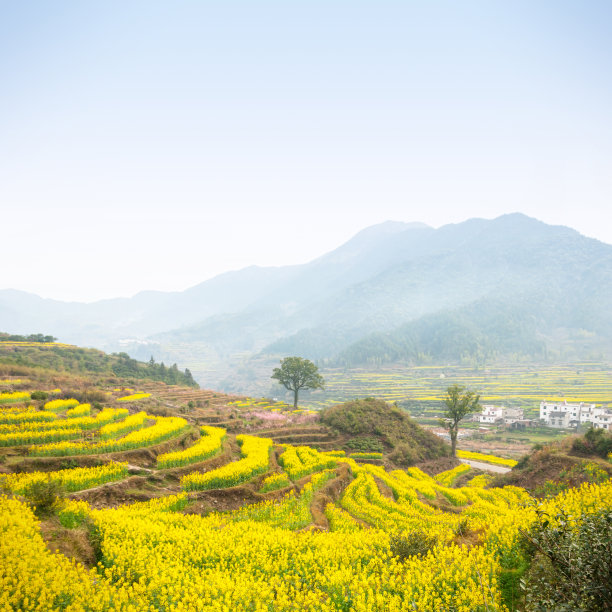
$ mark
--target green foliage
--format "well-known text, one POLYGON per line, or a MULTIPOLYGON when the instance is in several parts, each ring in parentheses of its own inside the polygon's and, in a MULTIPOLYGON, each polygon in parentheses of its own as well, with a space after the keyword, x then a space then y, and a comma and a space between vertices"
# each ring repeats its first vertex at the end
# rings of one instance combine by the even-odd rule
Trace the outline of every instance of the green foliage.
POLYGON ((457 536, 461 537, 466 535, 469 531, 470 524, 469 523, 469 519, 466 517, 459 520, 453 529, 453 533, 457 536))
MULTIPOLYGON (((376 439, 382 446, 392 452, 401 445, 411 448, 410 457, 416 461, 431 459, 450 455, 450 449, 439 437, 415 423, 406 412, 381 400, 367 398, 349 401, 326 409, 321 412, 320 418, 323 423, 342 434, 353 436, 357 442, 351 442, 358 445, 363 444, 357 440, 371 438, 376 439)), ((369 446, 365 448, 357 448, 366 452, 380 450, 369 446)))
POLYGON ((371 452, 382 452, 384 448, 380 440, 376 438, 368 437, 361 437, 357 438, 353 438, 344 445, 353 450, 362 452, 366 453, 371 452))
POLYGON ((419 459, 415 449, 408 444, 404 443, 397 445, 393 452, 389 456, 390 460, 397 465, 405 467, 409 467, 415 465, 419 459))
POLYGON ((65 496, 65 489, 61 483, 55 480, 48 478, 49 479, 32 482, 22 494, 29 504, 34 508, 36 515, 40 518, 46 517, 54 512, 57 502, 65 496))
POLYGON ((529 566, 525 560, 521 559, 515 565, 515 567, 509 568, 501 567, 499 575, 499 584, 502 597, 502 601, 508 609, 512 611, 522 609, 517 606, 523 601, 524 595, 521 585, 521 581, 529 566))
POLYGON ((533 559, 531 567, 522 582, 525 592, 526 610, 542 612, 549 610, 573 612, 598 612, 612 609, 612 511, 603 510, 595 513, 583 515, 575 521, 570 521, 566 514, 560 513, 552 521, 545 513, 541 513, 529 532, 523 535, 523 543, 527 556, 533 559))
POLYGON ((390 549, 393 555, 404 561, 412 556, 422 557, 426 555, 429 551, 433 549, 437 542, 436 538, 419 529, 415 529, 407 532, 395 533, 390 536, 390 549))
POLYGON ((348 347, 340 353, 337 360, 340 365, 354 366, 360 364, 378 365, 400 361, 419 364, 433 362, 466 362, 480 365, 501 355, 510 356, 527 356, 540 359, 546 355, 546 345, 537 338, 538 321, 531 313, 535 304, 507 303, 490 298, 475 302, 459 309, 429 314, 397 328, 390 332, 377 332, 366 336, 348 347))
POLYGON ((3 333, 0 332, 0 341, 21 342, 26 342, 51 343, 56 342, 58 339, 50 335, 44 335, 40 333, 36 334, 24 335, 19 335, 3 333))
POLYGON ((275 379, 288 390, 293 391, 294 395, 294 408, 297 408, 298 394, 301 389, 323 389, 324 385, 324 378, 319 374, 317 366, 309 360, 299 357, 287 357, 280 361, 281 367, 274 369, 271 378, 275 379))
POLYGON ((176 363, 168 369, 163 363, 158 364, 152 359, 147 363, 140 362, 130 357, 126 353, 108 354, 98 350, 69 346, 52 345, 48 346, 20 346, 4 347, 0 343, 0 364, 15 365, 59 371, 67 371, 76 375, 88 375, 113 376, 130 379, 140 380, 145 379, 186 386, 198 387, 192 376, 190 371, 186 369, 184 373, 179 371, 176 363))
POLYGON ((602 458, 606 459, 612 451, 612 433, 604 430, 591 427, 586 432, 583 437, 577 438, 572 442, 572 451, 577 454, 582 455, 596 455, 602 458))
POLYGON ((444 401, 445 409, 441 423, 449 432, 451 438, 452 454, 456 456, 456 443, 458 432, 459 423, 468 415, 475 412, 480 409, 479 400, 480 396, 462 386, 456 384, 447 388, 446 395, 444 401))
POLYGON ((117 358, 112 367, 113 373, 117 376, 125 378, 147 378, 160 381, 168 384, 198 387, 190 372, 187 368, 184 373, 179 371, 176 363, 169 368, 162 362, 158 365, 152 357, 146 365, 130 357, 124 352, 112 355, 117 358))
POLYGON ((47 400, 49 396, 47 392, 38 390, 40 391, 35 391, 31 393, 31 399, 34 400, 47 400))
POLYGON ((555 496, 571 487, 576 486, 580 483, 587 482, 598 484, 602 483, 610 478, 610 474, 595 463, 585 461, 569 468, 560 470, 557 480, 548 480, 538 487, 534 488, 534 495, 539 498, 550 498, 555 496))

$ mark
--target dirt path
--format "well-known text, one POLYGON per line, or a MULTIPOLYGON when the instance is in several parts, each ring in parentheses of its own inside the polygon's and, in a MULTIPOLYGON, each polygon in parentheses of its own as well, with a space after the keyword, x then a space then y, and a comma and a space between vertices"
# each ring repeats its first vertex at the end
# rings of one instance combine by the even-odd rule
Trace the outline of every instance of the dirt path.
POLYGON ((464 459, 460 459, 461 462, 482 470, 502 474, 511 471, 511 468, 503 466, 491 464, 487 463, 464 459))

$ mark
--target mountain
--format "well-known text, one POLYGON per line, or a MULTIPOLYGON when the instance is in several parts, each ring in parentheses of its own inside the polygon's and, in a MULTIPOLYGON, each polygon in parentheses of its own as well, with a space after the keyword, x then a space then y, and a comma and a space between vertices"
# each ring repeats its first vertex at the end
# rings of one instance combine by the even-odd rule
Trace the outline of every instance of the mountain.
POLYGON ((211 386, 235 378, 239 368, 248 373, 258 362, 267 363, 293 353, 326 363, 349 366, 400 361, 425 361, 508 358, 551 359, 608 354, 612 332, 612 246, 585 237, 567 227, 551 226, 517 213, 491 220, 475 219, 434 229, 423 224, 388 222, 366 228, 337 249, 303 265, 264 268, 255 266, 223 274, 180 293, 144 292, 132 297, 86 304, 64 303, 14 291, 0 291, 0 329, 18 334, 41 330, 68 342, 124 351, 135 357, 181 363, 190 368, 201 383, 211 386))

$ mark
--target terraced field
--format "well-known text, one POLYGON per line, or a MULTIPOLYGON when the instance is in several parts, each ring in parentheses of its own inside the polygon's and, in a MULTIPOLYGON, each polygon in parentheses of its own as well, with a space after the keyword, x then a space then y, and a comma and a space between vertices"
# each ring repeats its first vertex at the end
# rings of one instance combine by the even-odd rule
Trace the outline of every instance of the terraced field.
MULTIPOLYGON (((519 532, 538 520, 535 503, 526 491, 517 487, 489 488, 489 478, 465 465, 431 476, 417 468, 399 470, 357 461, 339 451, 321 452, 301 443, 310 440, 332 449, 335 441, 324 429, 314 425, 260 428, 258 435, 234 434, 215 424, 196 426, 197 415, 155 417, 139 409, 139 400, 70 418, 73 402, 31 408, 26 398, 0 408, 6 427, 0 437, 23 431, 35 437, 58 431, 71 431, 68 441, 47 441, 78 465, 65 465, 66 457, 41 457, 39 439, 3 446, 5 472, 0 478, 4 492, 0 497, 0 610, 76 610, 363 611, 509 611, 518 597, 516 574, 525 563, 519 532), (68 495, 45 508, 32 509, 32 501, 41 487, 63 487, 68 495)), ((553 518, 561 508, 574 520, 604 508, 612 509, 612 485, 608 480, 563 492, 540 507, 553 518)), ((235 404, 217 416, 222 420, 237 409, 235 404)), ((384 462, 378 452, 363 460, 384 462)), ((177 400, 172 389, 165 397, 177 400)), ((253 401, 241 409, 252 410, 253 401)))
POLYGON ((391 402, 396 401, 415 414, 438 414, 440 403, 447 387, 455 383, 466 386, 480 393, 482 402, 501 403, 523 407, 527 418, 535 418, 541 401, 573 401, 603 404, 612 403, 612 369, 607 363, 583 362, 577 364, 540 367, 517 364, 477 371, 470 367, 450 366, 397 367, 378 370, 353 369, 349 370, 323 370, 326 386, 325 392, 314 395, 304 404, 314 408, 320 408, 358 397, 373 396, 391 402))

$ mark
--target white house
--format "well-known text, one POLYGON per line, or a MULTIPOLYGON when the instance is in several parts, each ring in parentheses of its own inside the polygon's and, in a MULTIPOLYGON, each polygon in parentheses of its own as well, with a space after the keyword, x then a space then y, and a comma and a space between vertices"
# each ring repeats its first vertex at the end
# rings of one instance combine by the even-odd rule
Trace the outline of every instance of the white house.
POLYGON ((516 422, 524 420, 524 408, 505 408, 503 417, 505 424, 510 425, 516 422))
POLYGON ((540 418, 546 425, 554 427, 574 427, 580 424, 590 423, 596 428, 600 428, 612 430, 612 411, 606 408, 598 407, 594 404, 561 402, 551 402, 543 401, 540 405, 540 418))
POLYGON ((546 416, 548 417, 547 424, 548 426, 558 428, 568 428, 570 425, 570 415, 568 412, 560 411, 553 411, 546 416))
POLYGON ((592 424, 594 428, 600 428, 612 431, 612 410, 601 408, 599 408, 594 411, 592 424))
POLYGON ((483 409, 480 415, 478 415, 478 419, 480 423, 484 423, 493 424, 499 422, 499 423, 503 422, 503 406, 483 405, 483 409))
POLYGON ((503 406, 487 405, 483 405, 483 409, 481 413, 475 416, 475 420, 481 423, 494 424, 510 424, 523 419, 523 408, 507 408, 503 406))

